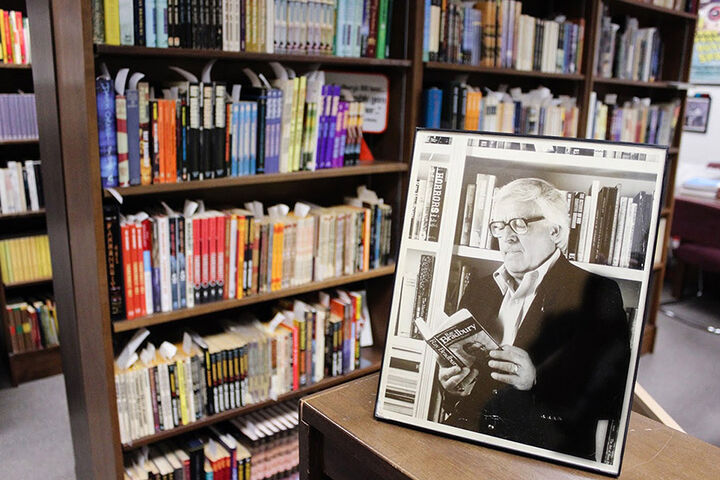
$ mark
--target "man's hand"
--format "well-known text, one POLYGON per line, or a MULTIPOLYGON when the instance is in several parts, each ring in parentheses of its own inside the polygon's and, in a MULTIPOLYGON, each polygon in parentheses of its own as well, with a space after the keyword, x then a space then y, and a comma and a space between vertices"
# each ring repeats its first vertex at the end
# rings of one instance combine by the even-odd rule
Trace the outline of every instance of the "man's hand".
POLYGON ((439 371, 439 379, 442 386, 448 393, 461 396, 468 396, 471 392, 475 382, 463 384, 463 382, 471 373, 471 369, 467 367, 461 368, 456 366, 444 368, 440 366, 439 371))
POLYGON ((516 389, 526 391, 531 389, 534 385, 536 378, 536 370, 527 352, 517 347, 507 345, 503 345, 500 349, 492 350, 489 354, 492 359, 488 363, 489 367, 500 372, 491 372, 491 377, 496 380, 506 383, 515 387, 516 389))

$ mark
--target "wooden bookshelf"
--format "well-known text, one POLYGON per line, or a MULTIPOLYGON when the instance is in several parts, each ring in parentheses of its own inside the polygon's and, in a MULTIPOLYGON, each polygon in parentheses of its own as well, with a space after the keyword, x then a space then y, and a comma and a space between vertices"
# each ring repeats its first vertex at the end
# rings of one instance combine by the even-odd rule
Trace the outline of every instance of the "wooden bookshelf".
POLYGON ((309 283, 304 285, 282 289, 277 291, 249 296, 238 299, 231 299, 201 304, 191 308, 182 309, 164 313, 159 313, 129 320, 119 320, 113 322, 113 331, 118 332, 127 331, 205 315, 212 313, 221 312, 250 305, 322 290, 390 275, 394 274, 395 268, 393 264, 365 272, 309 283))
POLYGON ((105 56, 138 57, 185 58, 214 59, 253 62, 267 62, 274 61, 285 63, 319 64, 329 66, 339 66, 357 68, 379 67, 388 68, 409 68, 411 64, 410 60, 400 59, 386 59, 342 57, 323 55, 268 54, 267 53, 235 52, 211 49, 163 48, 127 46, 95 45, 95 49, 98 54, 105 56))
POLYGON ((610 0, 609 3, 612 3, 629 6, 639 10, 646 10, 658 13, 664 15, 669 20, 673 17, 690 20, 697 20, 697 14, 668 8, 637 0, 610 0))
MULTIPOLYGON (((236 66, 249 63, 261 69, 266 61, 279 61, 305 72, 317 63, 328 69, 384 73, 390 82, 387 131, 369 136, 369 144, 375 157, 385 161, 341 169, 131 187, 116 190, 135 207, 187 194, 195 198, 237 202, 249 190, 259 200, 284 196, 286 204, 302 198, 306 192, 328 203, 341 199, 344 191, 366 182, 393 207, 393 253, 398 250, 407 191, 408 170, 415 129, 420 123, 423 82, 452 80, 456 76, 469 76, 474 86, 497 86, 500 82, 515 86, 557 85, 558 93, 576 96, 580 109, 579 136, 584 138, 590 92, 617 93, 620 102, 639 94, 661 101, 685 96, 675 83, 687 81, 696 16, 627 0, 608 0, 609 8, 619 14, 638 12, 643 27, 650 21, 673 26, 662 31, 667 34, 664 75, 659 82, 632 82, 594 78, 593 50, 597 37, 600 0, 562 3, 560 13, 585 20, 586 30, 581 73, 569 75, 422 62, 424 2, 394 1, 390 60, 355 58, 244 53, 209 50, 93 45, 91 0, 28 0, 33 42, 35 91, 43 111, 38 112, 41 134, 40 157, 57 159, 43 166, 58 311, 67 327, 60 330, 73 435, 77 478, 122 478, 123 452, 265 406, 258 404, 207 418, 202 422, 162 432, 123 446, 120 441, 114 379, 114 357, 130 330, 203 316, 203 322, 216 322, 221 312, 283 297, 353 282, 362 282, 368 291, 375 344, 374 357, 354 376, 378 369, 391 303, 394 266, 367 272, 368 277, 345 277, 238 300, 230 300, 128 321, 110 321, 102 205, 111 195, 100 187, 95 81, 102 61, 114 72, 121 66, 132 66, 154 80, 166 78, 169 65, 187 66, 199 74, 197 67, 212 59, 220 60, 213 74, 230 82, 236 66)), ((327 380, 291 394, 291 399, 351 378, 347 376, 327 380)), ((652 308, 643 344, 649 350, 656 332, 652 308)), ((668 223, 672 221, 672 192, 668 192, 665 210, 668 223)), ((534 10, 546 9, 546 1, 523 0, 534 10)), ((682 129, 678 126, 670 149, 679 149, 682 129)), ((662 285, 664 264, 655 269, 656 284, 662 285)))
POLYGON ((4 285, 5 289, 15 289, 32 287, 41 286, 47 286, 52 284, 52 277, 45 277, 47 278, 42 278, 25 281, 21 282, 5 283, 4 285))
POLYGON ((44 208, 39 210, 33 211, 29 211, 16 213, 4 214, 0 214, 0 221, 19 220, 31 218, 35 218, 44 217, 46 213, 44 208))
POLYGON ((122 445, 123 451, 128 451, 185 433, 248 413, 289 400, 293 400, 312 393, 332 387, 344 382, 378 371, 381 365, 383 353, 381 349, 375 347, 361 348, 361 359, 360 368, 345 375, 325 378, 317 383, 302 387, 297 390, 278 396, 277 400, 268 400, 206 417, 198 421, 138 439, 122 445))
POLYGON ((34 138, 30 138, 32 139, 22 139, 4 140, 0 140, 0 146, 13 145, 22 145, 37 144, 39 140, 40 139, 34 138))
POLYGON ((31 64, 18 64, 0 63, 0 71, 1 69, 10 70, 31 70, 32 67, 31 64))
MULTIPOLYGON (((6 309, 7 304, 19 300, 28 300, 39 293, 46 294, 52 292, 52 278, 44 278, 25 282, 5 283, 0 273, 0 355, 4 355, 7 359, 8 373, 12 385, 17 386, 22 383, 61 373, 60 348, 56 347, 24 353, 13 353, 8 337, 9 331, 6 327, 9 316, 6 309)), ((45 209, 34 211, 0 214, 0 239, 35 235, 45 233, 46 229, 45 209)), ((32 64, 16 64, 0 63, 0 93, 16 93, 20 91, 30 93, 34 92, 32 64)), ((5 168, 8 160, 38 160, 38 138, 25 138, 23 139, 0 139, 0 167, 5 168)), ((26 0, 7 0, 0 9, 21 11, 23 16, 27 16, 26 0)))
POLYGON ((451 72, 462 72, 513 77, 531 77, 541 79, 551 79, 577 81, 581 81, 585 79, 585 75, 581 74, 574 74, 552 73, 504 68, 484 67, 476 65, 458 64, 443 62, 426 62, 424 67, 428 70, 437 70, 451 72))
MULTIPOLYGON (((138 196, 157 195, 180 192, 193 192, 211 189, 233 188, 251 185, 274 184, 334 178, 404 172, 408 171, 408 164, 401 162, 392 162, 376 161, 371 163, 345 167, 324 169, 313 171, 303 171, 287 173, 277 173, 230 177, 178 183, 170 183, 141 186, 119 187, 114 190, 123 197, 130 196, 138 196)), ((105 198, 112 198, 112 194, 105 189, 104 194, 105 198)))

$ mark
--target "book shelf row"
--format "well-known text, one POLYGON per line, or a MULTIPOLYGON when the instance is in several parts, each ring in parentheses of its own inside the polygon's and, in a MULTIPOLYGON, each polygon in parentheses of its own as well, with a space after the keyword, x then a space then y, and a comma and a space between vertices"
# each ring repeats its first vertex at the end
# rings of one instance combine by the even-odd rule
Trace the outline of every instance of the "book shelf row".
POLYGON ((140 4, 122 1, 93 5, 93 42, 114 45, 133 45, 164 48, 173 47, 217 49, 227 51, 239 51, 287 54, 333 55, 351 57, 385 58, 389 53, 392 19, 392 2, 388 0, 365 2, 361 0, 263 0, 259 1, 237 0, 214 0, 197 4, 188 0, 172 0, 166 1, 146 0, 140 4))
POLYGON ((0 240, 0 272, 4 283, 9 284, 33 283, 40 279, 51 277, 52 273, 51 268, 49 241, 47 235, 37 235, 0 240))
POLYGON ((297 203, 292 214, 284 204, 269 208, 267 215, 259 202, 248 202, 245 209, 205 210, 203 202, 186 201, 181 214, 164 205, 164 210, 150 215, 141 212, 121 218, 117 211, 108 208, 105 225, 108 256, 108 285, 111 301, 112 320, 128 319, 193 307, 202 304, 272 292, 309 283, 372 270, 388 264, 390 259, 392 208, 366 194, 362 200, 348 201, 348 205, 326 208, 297 203))
POLYGON ((31 62, 31 55, 29 33, 28 18, 18 11, 0 9, 0 65, 29 65, 31 62))
POLYGON ((325 71, 316 71, 298 77, 274 63, 278 77, 271 86, 266 80, 264 85, 251 69, 243 70, 251 83, 228 86, 223 82, 200 82, 188 72, 182 71, 193 80, 164 82, 156 85, 157 90, 168 87, 165 98, 156 97, 153 93, 156 89, 135 73, 124 88, 129 69, 118 70, 114 82, 109 76, 100 76, 96 82, 103 187, 172 183, 206 179, 334 168, 355 165, 373 158, 363 141, 364 103, 355 101, 348 91, 341 92, 341 86, 326 81, 325 71))
POLYGON ((272 406, 261 412, 251 412, 235 417, 220 425, 215 425, 196 433, 190 434, 176 440, 159 443, 146 451, 136 451, 124 454, 124 475, 126 480, 137 480, 156 479, 191 480, 199 478, 251 480, 256 479, 297 480, 299 476, 298 415, 297 402, 287 401, 272 406))
POLYGON ((44 198, 40 162, 36 160, 25 160, 24 162, 8 161, 5 168, 0 168, 0 216, 28 214, 44 210, 44 198))

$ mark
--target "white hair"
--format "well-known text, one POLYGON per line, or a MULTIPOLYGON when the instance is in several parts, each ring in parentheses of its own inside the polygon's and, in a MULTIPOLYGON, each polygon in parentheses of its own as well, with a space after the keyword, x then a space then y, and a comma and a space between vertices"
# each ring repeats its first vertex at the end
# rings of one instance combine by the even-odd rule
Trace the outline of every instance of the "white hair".
POLYGON ((495 196, 495 204, 499 203, 505 200, 512 200, 522 202, 532 202, 536 204, 547 221, 558 226, 560 232, 555 241, 557 247, 563 250, 567 247, 570 227, 570 221, 566 196, 554 186, 545 180, 536 178, 523 178, 512 181, 500 188, 495 196))

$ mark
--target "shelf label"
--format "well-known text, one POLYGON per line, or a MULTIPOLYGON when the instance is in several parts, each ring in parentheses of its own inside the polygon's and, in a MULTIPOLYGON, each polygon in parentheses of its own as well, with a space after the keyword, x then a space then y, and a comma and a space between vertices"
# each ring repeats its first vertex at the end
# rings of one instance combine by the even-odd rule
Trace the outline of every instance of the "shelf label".
POLYGON ((356 101, 364 102, 365 112, 363 123, 363 132, 370 133, 381 133, 385 131, 387 126, 389 87, 389 80, 386 75, 380 74, 337 72, 325 72, 325 79, 327 84, 336 84, 350 91, 356 101))

